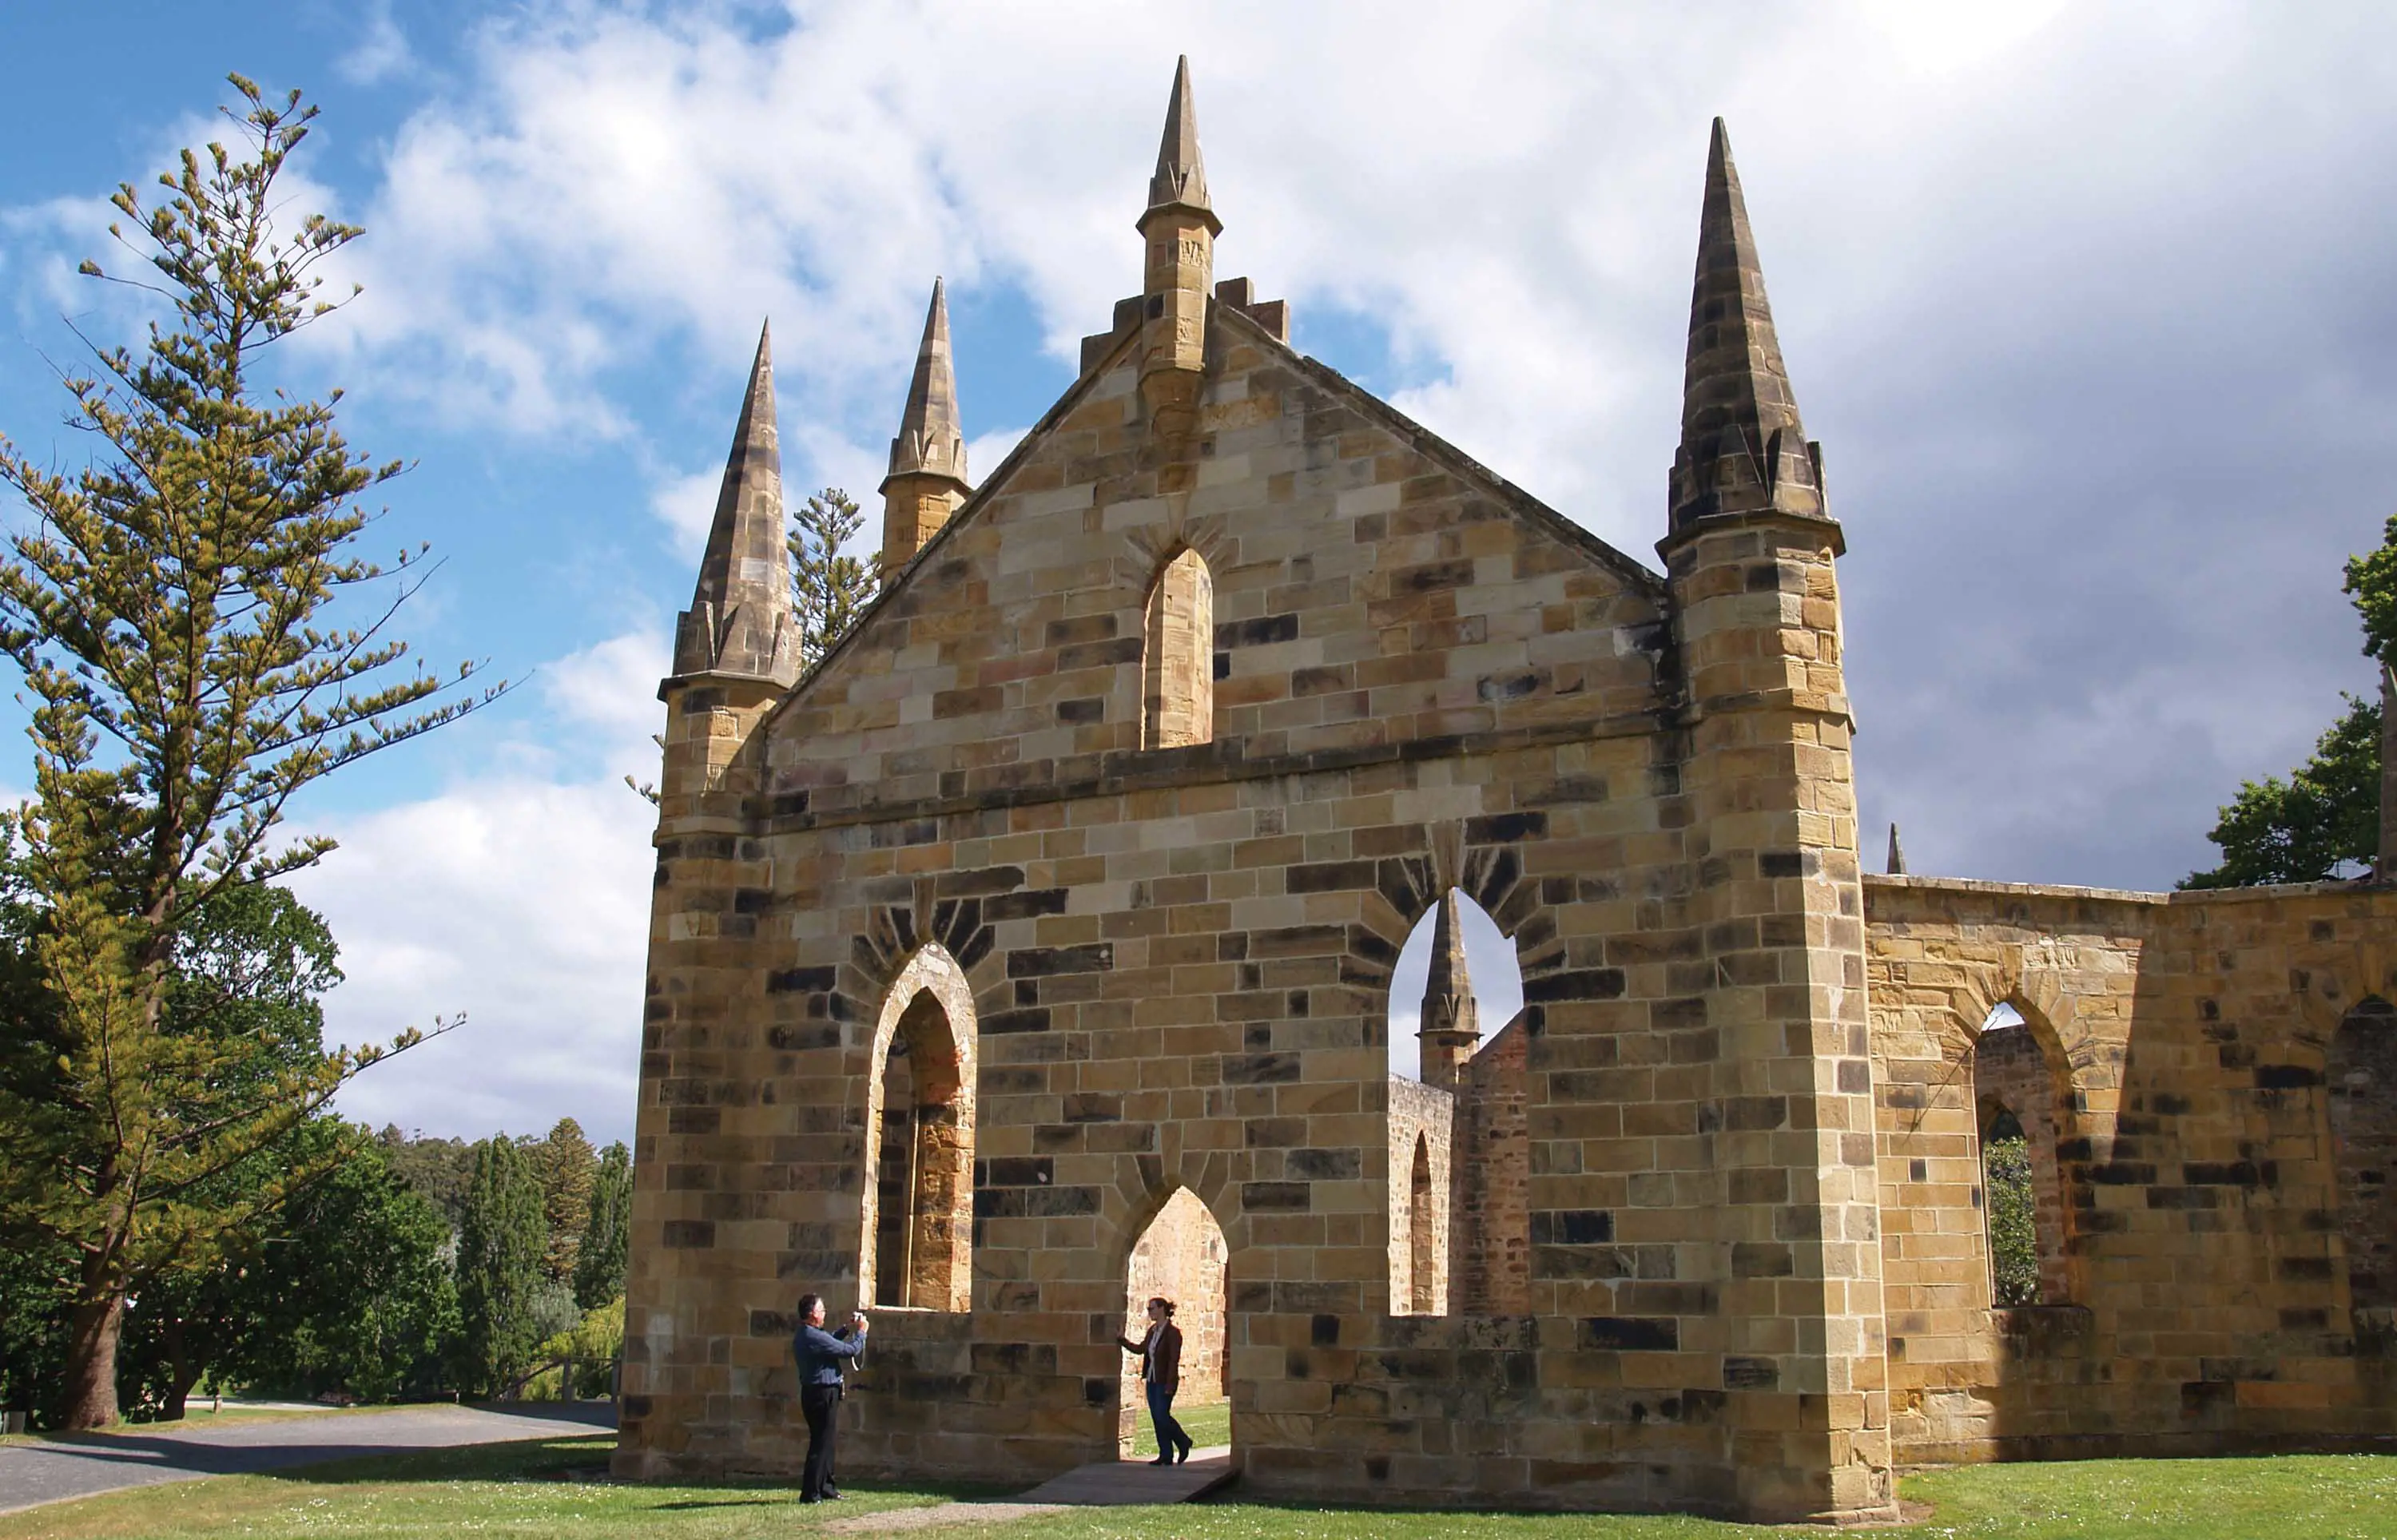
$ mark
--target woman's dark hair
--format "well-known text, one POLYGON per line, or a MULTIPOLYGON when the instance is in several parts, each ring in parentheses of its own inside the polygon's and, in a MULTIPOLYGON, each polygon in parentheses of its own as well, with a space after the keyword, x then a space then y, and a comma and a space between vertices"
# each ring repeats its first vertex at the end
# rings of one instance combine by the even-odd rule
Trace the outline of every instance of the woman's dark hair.
POLYGON ((1161 1308, 1169 1319, 1175 1313, 1176 1307, 1173 1302, 1162 1296, 1154 1296, 1149 1302, 1151 1306, 1161 1308))
POLYGON ((799 1296, 797 1307, 798 1324, 805 1325, 823 1301, 821 1295, 809 1292, 799 1296))

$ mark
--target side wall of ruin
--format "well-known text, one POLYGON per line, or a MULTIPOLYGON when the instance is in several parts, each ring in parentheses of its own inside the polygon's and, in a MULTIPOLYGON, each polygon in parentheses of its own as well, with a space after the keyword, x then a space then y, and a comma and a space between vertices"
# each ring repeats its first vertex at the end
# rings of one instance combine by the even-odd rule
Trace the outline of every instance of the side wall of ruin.
POLYGON ((2354 884, 2157 896, 1905 878, 1866 878, 1893 1432, 1899 1459, 1924 1461, 2321 1448, 2397 1433, 2397 1385, 2384 1349, 2354 1312, 2324 1076, 2326 1047, 2347 1012, 2372 994, 2397 995, 2397 890, 2354 884), (2041 1274, 2053 1304, 1992 1308, 1975 1122, 1975 1041, 1993 1005, 2014 1003, 2050 1075, 2041 1115, 2023 1117, 2027 1135, 2053 1139, 2062 1223, 2041 1274))
POLYGON ((1440 1315, 1449 1312, 1451 1295, 1451 1254, 1454 1219, 1451 1207, 1452 1142, 1456 1098, 1445 1090, 1396 1075, 1388 1077, 1389 1265, 1392 1314, 1440 1315), (1424 1181, 1418 1189, 1414 1166, 1419 1146, 1426 1158, 1424 1181))

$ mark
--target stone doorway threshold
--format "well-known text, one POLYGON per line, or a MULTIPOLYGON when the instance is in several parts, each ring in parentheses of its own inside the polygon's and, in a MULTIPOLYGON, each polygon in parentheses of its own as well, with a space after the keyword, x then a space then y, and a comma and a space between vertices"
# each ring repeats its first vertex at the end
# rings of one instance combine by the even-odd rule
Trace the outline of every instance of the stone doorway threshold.
POLYGON ((861 1515, 855 1519, 834 1520, 824 1527, 827 1534, 902 1533, 950 1524, 1007 1522, 1074 1507, 1165 1505, 1191 1502, 1231 1481, 1237 1474, 1228 1445, 1197 1449, 1186 1463, 1157 1467, 1143 1461, 1106 1460, 1089 1464, 1057 1477, 1011 1500, 997 1502, 957 1502, 861 1515))

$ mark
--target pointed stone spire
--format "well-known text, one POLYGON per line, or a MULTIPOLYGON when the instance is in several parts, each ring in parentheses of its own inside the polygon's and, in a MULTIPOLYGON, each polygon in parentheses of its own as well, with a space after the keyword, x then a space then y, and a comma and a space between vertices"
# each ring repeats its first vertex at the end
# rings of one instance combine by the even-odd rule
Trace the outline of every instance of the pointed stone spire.
POLYGON ((722 673, 796 682, 798 668, 780 472, 778 436, 769 331, 763 328, 739 417, 690 608, 678 620, 674 663, 675 675, 722 673))
POLYGON ((1205 365, 1205 334, 1212 281, 1212 241, 1223 226, 1212 209, 1197 138, 1196 115, 1186 56, 1179 60, 1147 207, 1137 222, 1145 246, 1140 389, 1154 431, 1172 459, 1187 462, 1205 365))
POLYGON ((955 381, 944 281, 936 277, 899 434, 891 443, 888 473, 880 487, 886 501, 884 536, 879 559, 882 578, 887 584, 939 530, 970 490, 955 381))
POLYGON ((1898 826, 1894 820, 1890 826, 1886 868, 1887 873, 1893 875, 1907 875, 1907 868, 1899 834, 1898 826))
POLYGON ((1220 233, 1221 224, 1212 213, 1198 137, 1196 114, 1186 55, 1179 57, 1157 165, 1149 188, 1149 213, 1175 206, 1202 216, 1212 233, 1220 233))
POLYGON ((1453 887, 1443 893, 1434 911, 1429 963, 1419 1021, 1419 1072, 1424 1084, 1453 1089, 1480 1040, 1477 1001, 1473 993, 1460 916, 1461 895, 1453 887))
POLYGON ((2397 878, 2397 670, 2384 663, 2381 672, 2381 762, 2378 859, 2376 874, 2383 879, 2397 878))
POLYGON ((1774 511, 1823 516, 1818 449, 1806 441, 1780 352, 1754 241, 1723 121, 1713 121, 1686 356, 1681 444, 1672 475, 1672 526, 1712 513, 1774 511))

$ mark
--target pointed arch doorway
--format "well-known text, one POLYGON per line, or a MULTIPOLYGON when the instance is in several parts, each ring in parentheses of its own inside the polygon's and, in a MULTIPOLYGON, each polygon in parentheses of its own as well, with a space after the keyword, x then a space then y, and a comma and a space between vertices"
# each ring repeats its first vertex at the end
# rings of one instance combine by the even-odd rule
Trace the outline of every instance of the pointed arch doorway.
MULTIPOLYGON (((1123 1336, 1137 1341, 1145 1334, 1146 1301, 1160 1295, 1175 1303, 1174 1322, 1185 1335, 1174 1413, 1201 1448, 1228 1441, 1228 1244, 1211 1210, 1188 1188, 1177 1188, 1136 1238, 1127 1259, 1123 1336)), ((1136 1357, 1126 1353, 1118 1385, 1118 1458, 1148 1458, 1157 1453, 1136 1357)))

